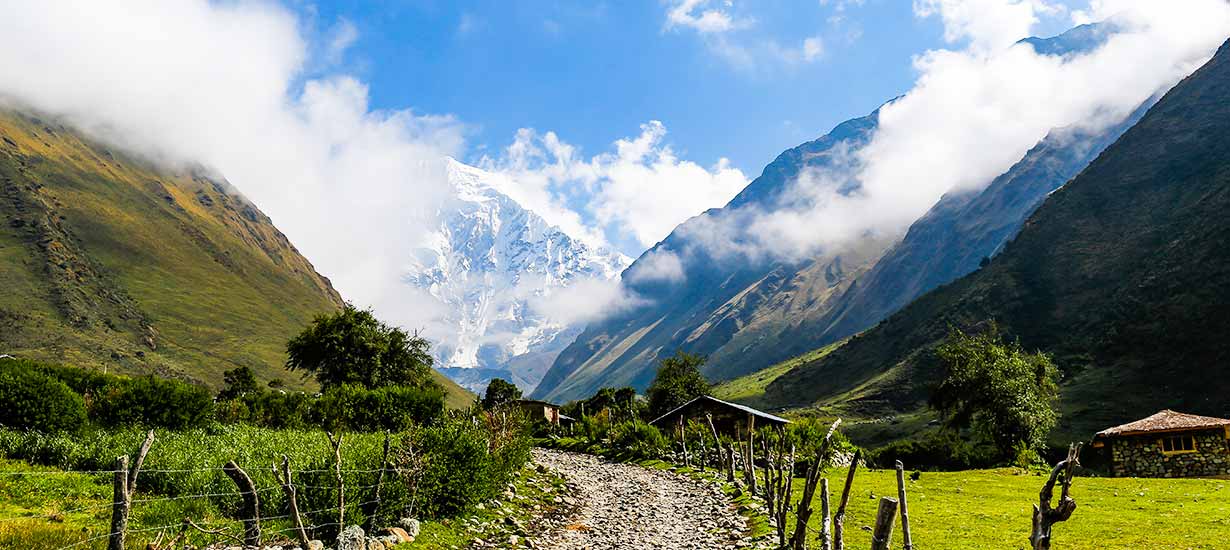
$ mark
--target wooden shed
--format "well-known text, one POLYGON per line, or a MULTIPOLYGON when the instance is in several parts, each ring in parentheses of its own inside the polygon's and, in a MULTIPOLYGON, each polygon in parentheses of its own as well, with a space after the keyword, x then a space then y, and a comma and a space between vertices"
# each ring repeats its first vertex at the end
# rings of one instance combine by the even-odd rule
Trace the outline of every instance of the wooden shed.
POLYGON ((709 396, 701 396, 651 421, 651 424, 666 432, 678 425, 681 419, 685 422, 691 420, 706 422, 706 415, 712 415, 714 427, 719 433, 737 439, 743 439, 748 429, 755 429, 766 426, 784 426, 790 422, 785 419, 747 406, 725 401, 709 396))
POLYGON ((1181 413, 1171 410, 1164 410, 1146 418, 1100 431, 1094 437, 1092 446, 1096 448, 1108 448, 1112 474, 1117 477, 1201 477, 1230 475, 1230 419, 1226 419, 1181 413))
POLYGON ((544 422, 552 426, 569 425, 573 422, 573 419, 560 413, 560 406, 552 403, 536 400, 518 399, 509 404, 523 411, 527 416, 531 422, 544 422))

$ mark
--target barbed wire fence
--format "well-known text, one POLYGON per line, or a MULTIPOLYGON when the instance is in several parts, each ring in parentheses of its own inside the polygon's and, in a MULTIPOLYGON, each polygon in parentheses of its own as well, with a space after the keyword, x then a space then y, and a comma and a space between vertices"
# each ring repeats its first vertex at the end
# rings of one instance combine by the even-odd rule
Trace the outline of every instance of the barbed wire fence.
POLYGON ((242 466, 231 460, 225 466, 184 469, 143 469, 143 464, 156 439, 152 429, 135 454, 117 457, 114 468, 107 470, 0 470, 0 477, 111 476, 113 480, 113 498, 108 502, 58 510, 49 514, 0 517, 0 525, 34 521, 64 522, 70 515, 89 514, 100 520, 104 510, 111 509, 110 520, 105 533, 91 535, 86 531, 82 539, 59 546, 53 550, 97 548, 124 550, 131 536, 139 536, 149 550, 170 549, 194 536, 194 544, 260 547, 269 544, 307 548, 310 541, 346 527, 347 508, 361 512, 370 530, 374 518, 381 513, 382 492, 389 475, 402 473, 389 459, 388 433, 380 468, 367 469, 342 468, 342 434, 333 437, 333 468, 292 469, 287 455, 281 455, 281 465, 271 456, 271 468, 275 484, 260 487, 242 466), (156 507, 162 504, 237 498, 239 502, 233 518, 207 520, 186 515, 176 522, 163 525, 131 527, 128 521, 135 507, 156 507), (136 496, 140 474, 214 474, 225 473, 235 484, 234 491, 215 491, 173 496, 136 496), (262 498, 283 492, 282 513, 261 517, 262 498), (300 511, 298 498, 311 494, 318 500, 335 500, 329 505, 300 511), (333 483, 295 483, 295 477, 305 473, 315 480, 322 474, 332 475, 333 483), (370 495, 366 500, 348 502, 345 495, 370 495), (355 478, 375 478, 375 483, 354 483, 355 478), (273 522, 290 522, 288 528, 273 522), (277 528, 266 531, 262 528, 271 525, 277 528))

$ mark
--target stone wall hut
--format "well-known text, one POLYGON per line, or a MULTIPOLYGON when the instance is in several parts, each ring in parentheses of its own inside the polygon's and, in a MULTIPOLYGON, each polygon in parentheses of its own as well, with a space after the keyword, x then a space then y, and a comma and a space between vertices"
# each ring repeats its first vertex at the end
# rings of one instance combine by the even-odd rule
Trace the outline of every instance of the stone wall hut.
POLYGON ((537 423, 544 422, 551 426, 570 426, 574 421, 571 417, 561 414, 559 405, 544 401, 523 399, 511 401, 511 405, 523 411, 531 422, 537 423))
POLYGON ((1098 432, 1093 438, 1093 448, 1108 448, 1112 474, 1117 477, 1201 477, 1230 475, 1230 419, 1215 418, 1181 413, 1170 410, 1163 410, 1149 417, 1098 432))
POLYGON ((790 422, 783 418, 743 405, 728 402, 709 396, 701 396, 651 421, 651 424, 666 432, 676 429, 681 419, 685 422, 691 420, 706 423, 706 415, 712 415, 714 427, 719 433, 739 440, 743 439, 748 430, 766 426, 783 427, 790 422))

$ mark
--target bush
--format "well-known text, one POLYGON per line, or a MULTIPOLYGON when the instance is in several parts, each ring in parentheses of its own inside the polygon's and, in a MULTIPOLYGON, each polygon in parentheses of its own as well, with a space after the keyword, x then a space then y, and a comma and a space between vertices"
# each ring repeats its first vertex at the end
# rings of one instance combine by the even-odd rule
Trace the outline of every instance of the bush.
POLYGON ((354 385, 344 385, 328 390, 313 406, 312 413, 315 423, 327 429, 343 428, 358 431, 373 431, 388 430, 398 432, 403 431, 416 424, 423 425, 430 424, 444 412, 445 395, 443 391, 434 387, 420 388, 394 386, 370 390, 354 385))
POLYGON ((0 370, 0 426, 21 429, 29 429, 52 433, 78 431, 86 422, 86 412, 84 400, 65 384, 43 373, 29 368, 17 362, 6 362, 0 370))
POLYGON ((108 385, 99 393, 94 395, 90 413, 91 419, 103 425, 112 426, 135 425, 176 429, 202 427, 210 421, 213 415, 213 402, 208 390, 181 381, 158 378, 150 374, 137 378, 116 378, 115 382, 108 385))
POLYGON ((868 461, 884 468, 892 467, 896 460, 902 461, 908 468, 928 470, 959 470, 988 467, 994 464, 997 451, 993 446, 986 444, 975 446, 949 431, 940 431, 920 439, 897 441, 868 453, 868 461))
POLYGON ((612 446, 619 454, 631 459, 647 459, 660 457, 669 448, 669 441, 657 428, 645 422, 638 420, 617 423, 611 427, 609 432, 612 446))
POLYGON ((408 483, 415 488, 411 497, 415 505, 415 513, 434 518, 454 516, 472 509, 478 503, 498 496, 514 475, 529 459, 530 441, 524 419, 502 415, 484 415, 485 422, 474 422, 473 417, 461 416, 448 418, 431 426, 418 428, 411 431, 401 445, 399 462, 404 476, 413 479, 408 483))

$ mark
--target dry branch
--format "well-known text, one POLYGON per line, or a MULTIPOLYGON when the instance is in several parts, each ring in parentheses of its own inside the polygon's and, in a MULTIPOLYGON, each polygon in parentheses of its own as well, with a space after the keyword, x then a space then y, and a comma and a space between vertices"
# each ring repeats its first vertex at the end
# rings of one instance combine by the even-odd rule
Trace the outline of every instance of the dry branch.
POLYGON ((1068 520, 1077 507, 1075 500, 1070 497, 1069 492, 1074 476, 1074 470, 1079 464, 1079 454, 1082 443, 1070 444, 1066 459, 1058 463, 1053 469, 1047 481, 1039 493, 1039 503, 1033 506, 1032 531, 1030 537, 1031 548, 1035 550, 1049 550, 1051 546, 1051 536, 1053 524, 1068 520), (1057 482, 1061 482, 1061 493, 1058 505, 1052 508, 1053 489, 1057 482))

